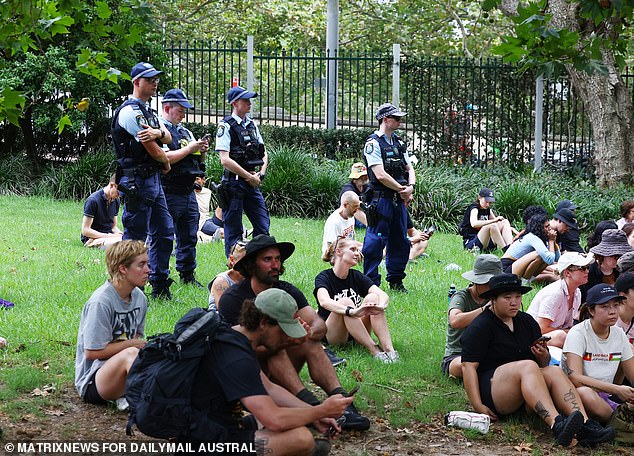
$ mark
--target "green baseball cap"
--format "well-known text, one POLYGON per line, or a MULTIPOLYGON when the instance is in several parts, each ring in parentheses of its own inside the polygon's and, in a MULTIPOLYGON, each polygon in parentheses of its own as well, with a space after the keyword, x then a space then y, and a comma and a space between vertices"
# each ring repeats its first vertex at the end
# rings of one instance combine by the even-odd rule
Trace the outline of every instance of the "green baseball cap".
POLYGON ((255 305, 260 311, 278 322, 279 326, 289 337, 296 338, 301 338, 307 335, 306 331, 299 321, 298 308, 296 301, 289 293, 277 288, 271 288, 258 294, 255 300, 255 305))

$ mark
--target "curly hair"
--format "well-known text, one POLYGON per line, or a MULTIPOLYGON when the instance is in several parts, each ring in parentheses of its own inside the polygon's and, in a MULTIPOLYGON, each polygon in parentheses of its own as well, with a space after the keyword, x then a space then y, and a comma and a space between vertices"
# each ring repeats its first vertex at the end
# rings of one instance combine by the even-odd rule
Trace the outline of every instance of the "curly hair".
POLYGON ((522 219, 525 226, 527 225, 529 221, 534 215, 541 214, 548 216, 548 212, 547 212, 546 208, 540 205, 532 205, 525 208, 522 214, 522 219))
POLYGON ((548 239, 544 226, 548 219, 547 214, 537 213, 531 217, 526 225, 524 232, 521 237, 522 237, 529 233, 532 233, 546 243, 548 239))
POLYGON ((245 299, 242 306, 239 318, 239 324, 250 331, 256 331, 260 324, 264 320, 268 324, 273 326, 278 324, 278 322, 262 312, 255 306, 255 301, 252 299, 245 299))
POLYGON ((597 245, 601 242, 602 235, 605 230, 610 229, 618 229, 618 227, 614 221, 610 220, 605 220, 598 223, 595 228, 594 232, 588 236, 587 241, 587 252, 591 248, 597 245))

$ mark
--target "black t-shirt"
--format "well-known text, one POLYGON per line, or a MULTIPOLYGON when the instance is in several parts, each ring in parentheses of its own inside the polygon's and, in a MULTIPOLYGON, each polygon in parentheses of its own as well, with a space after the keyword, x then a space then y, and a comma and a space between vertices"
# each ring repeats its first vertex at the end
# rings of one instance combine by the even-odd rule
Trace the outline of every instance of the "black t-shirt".
POLYGON ((244 407, 240 403, 241 398, 268 394, 261 380, 259 362, 248 338, 242 334, 228 327, 213 343, 211 352, 204 359, 194 381, 193 391, 202 391, 196 397, 195 406, 203 409, 210 407, 209 417, 214 421, 231 430, 241 430, 244 407))
MULTIPOLYGON (((118 199, 113 200, 108 204, 104 190, 100 189, 89 196, 85 202, 83 215, 87 216, 93 219, 91 228, 102 233, 111 233, 114 222, 114 219, 118 213, 120 204, 120 200, 118 199)), ((81 239, 82 243, 86 243, 89 239, 88 237, 81 235, 81 239)))
MULTIPOLYGON (((219 301, 218 306, 220 316, 227 322, 232 325, 238 325, 241 309, 245 299, 254 299, 256 296, 253 290, 249 279, 246 279, 229 287, 222 295, 219 301)), ((283 281, 278 281, 272 286, 287 292, 295 299, 299 309, 308 306, 308 302, 303 294, 298 288, 287 282, 283 281)))
POLYGON ((463 216, 463 220, 459 226, 459 231, 464 239, 470 239, 477 236, 479 229, 474 228, 471 224, 470 219, 471 213, 473 209, 478 209, 478 220, 489 220, 491 212, 490 208, 485 209, 481 208, 477 202, 471 204, 466 210, 463 216))
POLYGON ((611 282, 607 278, 613 279, 612 286, 619 276, 619 271, 615 268, 613 271, 613 277, 606 277, 601 270, 598 262, 591 263, 590 266, 587 283, 583 284, 579 288, 581 292, 581 302, 583 305, 586 301, 588 290, 598 284, 611 282))
POLYGON ((514 332, 491 311, 488 307, 482 314, 475 318, 471 324, 466 328, 461 338, 462 352, 462 362, 479 362, 478 370, 479 374, 511 362, 528 359, 536 360, 530 349, 531 344, 541 336, 541 332, 539 326, 532 316, 521 311, 513 318, 514 332))
POLYGON ((570 228, 566 233, 558 234, 556 241, 559 245, 562 252, 569 251, 575 252, 584 253, 583 249, 580 245, 580 235, 579 230, 570 228))
MULTIPOLYGON (((313 293, 316 299, 318 289, 323 288, 327 290, 330 297, 336 301, 343 298, 350 298, 353 302, 355 307, 360 307, 364 298, 368 293, 369 289, 375 284, 369 278, 359 271, 354 269, 350 270, 348 275, 345 279, 341 279, 336 276, 333 269, 328 269, 319 273, 315 280, 315 288, 313 293)), ((318 301, 318 315, 325 321, 331 312, 320 306, 318 301)))
POLYGON ((357 188, 352 181, 350 181, 343 186, 339 194, 339 201, 341 200, 341 196, 347 191, 351 191, 355 193, 360 197, 361 197, 362 193, 357 188))

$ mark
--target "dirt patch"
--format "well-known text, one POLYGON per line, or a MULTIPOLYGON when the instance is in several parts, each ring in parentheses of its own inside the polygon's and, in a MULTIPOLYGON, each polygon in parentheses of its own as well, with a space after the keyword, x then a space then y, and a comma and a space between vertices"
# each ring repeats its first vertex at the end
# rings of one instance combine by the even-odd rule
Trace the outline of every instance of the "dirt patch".
MULTIPOLYGON (((401 428, 394 427, 381 417, 371 416, 373 424, 370 430, 362 433, 356 432, 345 433, 332 442, 331 454, 340 456, 361 455, 394 456, 417 455, 528 455, 538 448, 541 455, 558 454, 588 454, 580 448, 563 449, 553 447, 548 435, 539 436, 536 443, 502 444, 509 439, 504 436, 503 426, 494 423, 487 438, 468 438, 462 431, 446 427, 442 422, 442 417, 437 417, 430 423, 413 423, 401 428)), ((113 408, 89 405, 82 402, 72 387, 54 393, 55 400, 50 402, 58 405, 39 407, 39 413, 26 413, 18 420, 10 420, 6 414, 0 415, 0 425, 3 431, 3 443, 0 447, 0 454, 19 454, 4 451, 6 443, 45 441, 124 442, 146 442, 150 440, 137 431, 133 438, 124 435, 128 415, 113 408)), ((86 452, 78 454, 121 455, 121 451, 86 452)), ((609 448, 610 454, 628 454, 621 448, 609 448)), ((148 454, 159 455, 155 452, 148 454)))

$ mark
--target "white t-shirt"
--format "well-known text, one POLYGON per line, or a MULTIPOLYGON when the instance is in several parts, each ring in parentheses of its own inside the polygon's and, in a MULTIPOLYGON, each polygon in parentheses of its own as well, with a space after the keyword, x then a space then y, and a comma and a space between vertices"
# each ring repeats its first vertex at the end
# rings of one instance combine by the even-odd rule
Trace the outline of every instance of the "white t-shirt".
POLYGON ((554 329, 567 329, 573 327, 573 317, 577 317, 581 301, 581 293, 578 287, 575 291, 572 308, 570 310, 568 305, 569 295, 567 284, 561 279, 548 285, 538 292, 532 300, 527 312, 537 321, 537 318, 545 318, 552 321, 550 326, 554 329))
POLYGON ((355 218, 351 217, 344 219, 340 213, 340 209, 336 209, 327 219, 324 226, 324 232, 322 244, 322 256, 326 253, 329 243, 334 243, 340 235, 342 236, 354 239, 355 235, 354 226, 355 218))
POLYGON ((211 218, 210 212, 210 208, 211 198, 212 194, 210 189, 203 187, 200 192, 194 192, 197 200, 199 211, 199 230, 201 229, 207 219, 211 218))
POLYGON ((623 330, 615 326, 611 326, 608 339, 600 339, 595 333, 591 325, 591 320, 587 319, 571 328, 564 343, 561 365, 565 372, 570 373, 566 363, 566 353, 573 353, 581 357, 583 361, 583 375, 608 383, 612 383, 621 361, 626 361, 634 356, 628 340, 623 330))

